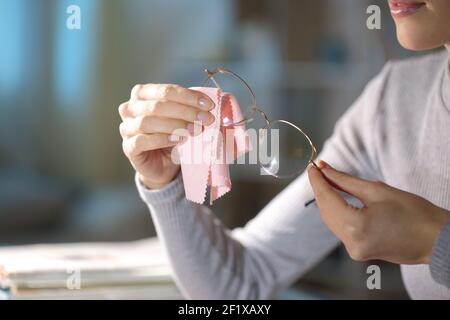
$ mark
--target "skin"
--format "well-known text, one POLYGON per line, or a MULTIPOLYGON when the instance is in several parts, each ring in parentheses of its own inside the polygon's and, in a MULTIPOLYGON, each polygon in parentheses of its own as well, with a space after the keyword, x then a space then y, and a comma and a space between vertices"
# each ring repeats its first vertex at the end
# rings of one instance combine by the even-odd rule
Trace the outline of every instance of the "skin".
POLYGON ((343 243, 350 256, 356 261, 374 260, 383 260, 400 264, 429 264, 433 245, 437 236, 443 225, 450 220, 450 212, 436 206, 424 199, 411 193, 405 192, 378 181, 367 181, 336 170, 321 160, 319 166, 320 170, 311 165, 308 170, 309 178, 314 191, 322 220, 343 243), (343 191, 356 197, 364 204, 364 208, 356 208, 346 202, 340 193, 336 189, 343 191))
MULTIPOLYGON (((424 6, 415 14, 404 17, 393 17, 396 25, 397 37, 400 44, 407 49, 421 51, 431 49, 445 45, 449 51, 450 39, 450 1, 446 0, 417 0, 417 2, 424 3, 424 6)), ((396 0, 389 0, 391 6, 396 0)))
MULTIPOLYGON (((316 197, 322 220, 330 229, 344 244, 349 254, 354 260, 361 261, 376 259, 401 264, 429 264, 433 245, 441 229, 450 219, 450 212, 434 205, 428 201, 416 195, 399 190, 384 183, 364 180, 333 169, 329 165, 322 161, 318 169, 313 166, 308 168, 308 175, 316 197), (345 201, 336 189, 346 192, 360 199, 364 205, 362 209, 355 208, 345 201)), ((417 0, 425 4, 419 11, 412 15, 400 17, 393 17, 396 25, 398 40, 403 47, 413 50, 425 50, 445 46, 450 54, 450 0, 417 0)))
POLYGON ((183 141, 183 137, 188 134, 201 133, 201 130, 193 129, 193 125, 209 125, 214 121, 214 117, 209 111, 214 108, 214 103, 208 96, 196 91, 172 84, 148 84, 144 85, 136 85, 132 90, 129 101, 119 105, 119 113, 122 119, 119 130, 123 139, 123 150, 138 174, 142 183, 151 189, 161 188, 174 179, 181 167, 172 161, 171 154, 172 148, 183 141))
MULTIPOLYGON (((435 206, 421 197, 396 189, 381 182, 366 181, 335 170, 322 161, 320 170, 314 167, 308 169, 309 178, 314 191, 322 220, 344 244, 351 257, 356 260, 379 259, 401 264, 429 264, 433 244, 443 225, 450 220, 450 212, 435 206), (342 190, 360 199, 365 206, 360 209, 354 208, 342 198, 336 189, 342 190)), ((136 171, 142 183, 151 189, 162 188, 176 177, 181 168, 171 160, 171 152, 174 146, 182 142, 188 131, 194 132, 192 125, 199 121, 204 125, 209 125, 215 120, 210 111, 214 106, 212 101, 204 94, 172 84, 148 84, 134 86, 129 100, 119 106, 119 113, 122 119, 120 130, 123 141, 123 150, 136 171)), ((394 18, 399 42, 404 47, 411 50, 425 50, 445 46, 450 53, 450 0, 417 0, 425 4, 419 11, 412 15, 394 18)))

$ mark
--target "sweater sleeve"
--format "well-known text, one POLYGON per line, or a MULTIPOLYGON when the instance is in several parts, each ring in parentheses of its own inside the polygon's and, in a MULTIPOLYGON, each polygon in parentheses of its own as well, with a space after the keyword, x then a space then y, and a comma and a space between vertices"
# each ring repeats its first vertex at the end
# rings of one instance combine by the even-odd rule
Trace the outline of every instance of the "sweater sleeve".
POLYGON ((442 229, 439 234, 437 238, 433 247, 430 268, 433 279, 437 282, 445 286, 450 289, 450 220, 442 229))
MULTIPOLYGON (((314 196, 306 174, 304 173, 294 181, 278 195, 253 219, 243 227, 232 230, 227 229, 213 214, 210 208, 192 203, 185 199, 183 184, 181 175, 161 190, 148 190, 136 179, 137 186, 141 197, 149 208, 159 237, 167 253, 177 285, 184 296, 193 299, 259 299, 270 298, 281 289, 289 285, 312 267, 338 245, 338 240, 321 221, 318 209, 315 204, 305 208, 303 204, 314 196)), ((376 113, 376 107, 383 84, 385 70, 371 82, 361 96, 343 116, 337 124, 333 135, 327 142, 319 157, 336 167, 347 172, 365 176, 373 174, 376 169, 371 140, 373 135, 372 128, 376 113)))

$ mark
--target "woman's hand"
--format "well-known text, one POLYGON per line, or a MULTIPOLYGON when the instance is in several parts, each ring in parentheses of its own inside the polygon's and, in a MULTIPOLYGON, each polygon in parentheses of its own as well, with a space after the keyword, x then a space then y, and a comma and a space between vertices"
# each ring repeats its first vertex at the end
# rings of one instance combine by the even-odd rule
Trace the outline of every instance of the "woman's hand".
POLYGON ((338 171, 321 161, 319 170, 312 165, 308 170, 309 178, 315 194, 322 220, 330 229, 344 244, 348 252, 353 259, 359 261, 378 259, 400 264, 429 264, 433 245, 441 229, 450 219, 450 212, 437 207, 428 201, 416 195, 396 189, 381 182, 374 182, 360 179, 338 171), (336 190, 336 187, 358 198, 364 204, 364 208, 356 208, 346 202, 336 190))
POLYGON ((146 85, 136 85, 132 90, 130 100, 119 106, 119 113, 123 121, 120 125, 120 133, 123 139, 123 150, 134 168, 138 173, 142 182, 149 188, 160 188, 172 181, 179 171, 179 166, 172 161, 171 152, 173 147, 182 141, 183 136, 191 135, 200 130, 194 130, 194 122, 209 125, 214 121, 214 117, 209 111, 215 107, 213 101, 205 94, 176 85, 170 84, 148 84, 146 85))

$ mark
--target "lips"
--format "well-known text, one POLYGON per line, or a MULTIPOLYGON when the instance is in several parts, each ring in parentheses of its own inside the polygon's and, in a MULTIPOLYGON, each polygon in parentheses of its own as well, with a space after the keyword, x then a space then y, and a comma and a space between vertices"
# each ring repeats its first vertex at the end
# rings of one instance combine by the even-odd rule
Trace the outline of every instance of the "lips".
POLYGON ((415 13, 419 11, 425 4, 426 3, 412 0, 390 0, 389 5, 391 13, 394 17, 401 17, 410 15, 415 13))

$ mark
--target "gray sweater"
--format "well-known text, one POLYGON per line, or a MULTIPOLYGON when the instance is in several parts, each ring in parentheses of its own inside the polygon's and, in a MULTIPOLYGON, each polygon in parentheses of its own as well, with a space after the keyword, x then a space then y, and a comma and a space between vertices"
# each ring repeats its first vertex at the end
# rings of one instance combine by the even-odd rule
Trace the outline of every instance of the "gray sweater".
MULTIPOLYGON (((167 252, 177 284, 185 297, 196 299, 249 299, 270 298, 278 291, 294 282, 338 245, 339 241, 322 222, 316 204, 305 208, 303 204, 313 196, 307 176, 303 173, 276 197, 252 220, 243 227, 232 230, 225 228, 208 207, 194 204, 186 200, 181 175, 161 190, 147 190, 136 180, 141 197, 149 207, 159 236, 167 252)), ((383 181, 392 186, 418 195, 445 209, 450 211, 450 84, 448 68, 448 55, 446 51, 439 51, 428 56, 387 63, 379 75, 369 82, 362 94, 337 123, 333 134, 326 143, 319 157, 338 169, 365 178, 383 181)), ((412 298, 435 299, 450 299, 450 222, 440 233, 433 248, 431 265, 402 265, 401 270, 405 285, 412 298)))

